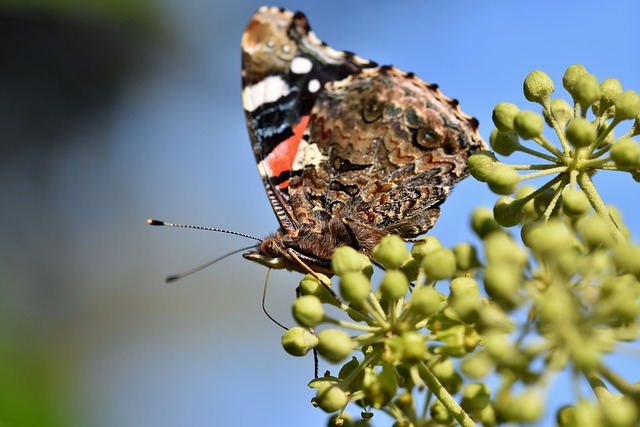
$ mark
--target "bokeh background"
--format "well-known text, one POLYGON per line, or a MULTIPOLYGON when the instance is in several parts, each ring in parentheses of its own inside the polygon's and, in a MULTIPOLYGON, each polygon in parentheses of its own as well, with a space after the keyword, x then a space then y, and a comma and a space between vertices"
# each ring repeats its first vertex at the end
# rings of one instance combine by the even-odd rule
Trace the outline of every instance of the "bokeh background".
MULTIPOLYGON (((281 331, 261 313, 260 300, 266 270, 235 255, 172 286, 163 282, 166 275, 183 271, 250 243, 239 237, 187 230, 146 227, 147 217, 235 230, 263 237, 278 227, 262 188, 246 133, 240 95, 240 38, 250 17, 262 3, 252 0, 230 2, 219 0, 62 0, 0 1, 0 391, 0 426, 187 426, 324 425, 327 416, 309 405, 312 360, 288 357, 279 346, 281 331)), ((618 77, 625 88, 640 91, 640 35, 637 24, 640 8, 638 1, 418 1, 388 2, 327 0, 320 2, 283 0, 277 5, 305 11, 315 32, 334 48, 352 50, 364 57, 412 71, 460 101, 464 111, 479 118, 485 138, 491 130, 491 107, 507 100, 530 109, 521 92, 523 78, 533 69, 543 69, 558 82, 567 66, 580 62, 599 78, 618 77)), ((496 200, 482 185, 469 179, 456 188, 432 233, 448 245, 473 238, 467 222, 472 207, 496 200)), ((619 205, 636 239, 640 232, 638 221, 639 191, 628 175, 598 175, 607 202, 619 205)), ((289 310, 300 275, 276 271, 271 277, 267 304, 273 316, 291 325, 289 310)), ((553 405, 563 404, 572 397, 566 384, 550 389, 553 405)), ((619 362, 621 370, 635 366, 631 360, 619 362)), ((551 425, 550 415, 539 425, 551 425)), ((387 424, 382 416, 374 425, 387 424)))

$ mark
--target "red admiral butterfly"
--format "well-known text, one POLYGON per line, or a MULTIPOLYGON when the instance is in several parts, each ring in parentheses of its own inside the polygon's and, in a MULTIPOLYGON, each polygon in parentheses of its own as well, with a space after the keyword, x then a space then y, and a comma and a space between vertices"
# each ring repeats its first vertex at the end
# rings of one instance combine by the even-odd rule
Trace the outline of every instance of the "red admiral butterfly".
POLYGON ((433 226, 453 185, 468 175, 467 159, 473 153, 487 148, 478 133, 478 121, 458 110, 458 102, 443 95, 436 86, 390 66, 380 66, 349 52, 336 51, 318 39, 312 31, 304 14, 278 8, 262 7, 254 15, 242 37, 242 95, 248 130, 261 177, 281 228, 244 257, 272 268, 331 274, 330 257, 339 246, 350 246, 370 257, 373 248, 384 235, 395 234, 408 238, 423 234, 433 226))

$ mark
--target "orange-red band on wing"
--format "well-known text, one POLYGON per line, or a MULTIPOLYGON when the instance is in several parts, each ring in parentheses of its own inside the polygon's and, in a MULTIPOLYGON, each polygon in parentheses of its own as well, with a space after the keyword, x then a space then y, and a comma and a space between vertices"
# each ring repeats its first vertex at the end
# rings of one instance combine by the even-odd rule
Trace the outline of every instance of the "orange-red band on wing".
MULTIPOLYGON (((299 145, 311 116, 307 115, 301 117, 300 121, 293 126, 293 135, 288 138, 277 145, 265 159, 267 165, 271 175, 275 177, 281 175, 282 173, 291 171, 292 166, 298 151, 299 145)), ((288 179, 277 186, 284 190, 288 185, 288 179)))

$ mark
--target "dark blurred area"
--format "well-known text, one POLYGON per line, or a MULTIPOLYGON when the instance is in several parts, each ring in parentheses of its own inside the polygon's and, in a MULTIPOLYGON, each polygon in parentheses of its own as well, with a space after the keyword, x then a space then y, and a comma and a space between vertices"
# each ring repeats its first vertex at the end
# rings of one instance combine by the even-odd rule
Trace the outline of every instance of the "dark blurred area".
MULTIPOLYGON (((57 2, 56 6, 35 2, 0 4, 0 194, 3 205, 0 216, 2 266, 0 292, 0 427, 34 426, 68 426, 77 423, 78 408, 74 408, 69 392, 76 360, 57 331, 65 328, 65 318, 74 299, 73 288, 53 266, 57 256, 65 256, 46 242, 53 237, 64 239, 64 227, 59 227, 50 206, 57 196, 51 189, 55 178, 54 159, 73 147, 69 136, 88 123, 109 122, 109 112, 121 89, 131 79, 144 73, 153 63, 153 53, 166 38, 158 12, 145 2, 133 2, 125 8, 119 1, 101 1, 87 7, 78 2, 57 2)), ((99 151, 106 138, 96 138, 82 142, 99 151)))

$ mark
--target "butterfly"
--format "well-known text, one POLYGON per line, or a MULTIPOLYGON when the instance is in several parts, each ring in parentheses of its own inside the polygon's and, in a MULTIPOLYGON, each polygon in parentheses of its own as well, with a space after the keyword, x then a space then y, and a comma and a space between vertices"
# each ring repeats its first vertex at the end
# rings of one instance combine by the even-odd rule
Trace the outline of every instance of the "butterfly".
POLYGON ((414 75, 364 59, 350 52, 333 50, 313 33, 304 14, 273 7, 261 7, 253 16, 242 37, 242 96, 247 126, 258 169, 269 200, 281 227, 243 257, 272 268, 331 275, 331 256, 338 247, 349 246, 370 257, 374 247, 385 235, 396 234, 406 238, 417 237, 432 228, 440 213, 440 206, 450 193, 453 185, 468 175, 467 157, 488 147, 479 135, 477 120, 461 112, 457 101, 444 96, 435 85, 426 83, 414 75))

